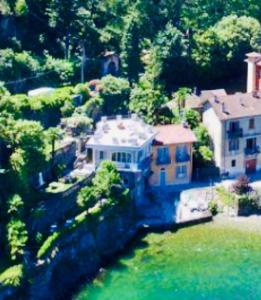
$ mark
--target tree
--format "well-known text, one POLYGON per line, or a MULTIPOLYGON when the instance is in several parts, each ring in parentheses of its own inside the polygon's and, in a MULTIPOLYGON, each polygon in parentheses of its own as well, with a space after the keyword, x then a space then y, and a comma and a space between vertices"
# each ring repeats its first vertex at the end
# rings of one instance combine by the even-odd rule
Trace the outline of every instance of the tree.
POLYGON ((211 141, 207 128, 202 125, 197 126, 194 130, 195 136, 196 134, 197 141, 194 146, 195 152, 194 151, 195 159, 196 163, 200 166, 200 165, 204 165, 208 164, 212 162, 214 157, 213 152, 211 149, 211 141))
POLYGON ((130 97, 130 102, 129 107, 131 111, 136 113, 144 118, 145 121, 149 124, 157 124, 160 119, 160 115, 159 112, 163 104, 169 100, 163 93, 159 86, 154 88, 152 83, 146 78, 146 74, 144 76, 140 78, 139 83, 132 89, 130 97))
POLYGON ((226 16, 233 14, 239 16, 251 16, 256 18, 260 20, 260 11, 259 9, 261 2, 260 0, 239 0, 235 1, 231 0, 225 1, 227 0, 186 0, 183 1, 182 10, 181 22, 185 28, 193 28, 194 30, 205 29, 210 27, 217 23, 221 19, 226 16))
POLYGON ((234 75, 241 74, 243 70, 243 61, 246 53, 254 50, 258 51, 260 49, 261 27, 258 21, 250 17, 244 17, 246 16, 238 17, 233 15, 231 16, 225 17, 216 24, 208 29, 204 32, 199 32, 194 35, 195 46, 192 52, 192 56, 196 66, 197 72, 201 79, 209 82, 214 79, 222 80, 226 77, 234 75))
POLYGON ((208 131, 208 130, 205 126, 201 124, 196 128, 194 130, 195 136, 196 134, 197 141, 197 145, 198 147, 203 146, 210 146, 211 142, 210 137, 208 131))
POLYGON ((131 83, 137 81, 139 72, 141 71, 141 62, 140 57, 141 53, 140 42, 141 39, 140 34, 139 19, 137 14, 138 13, 134 11, 127 16, 125 21, 125 25, 122 37, 121 44, 121 55, 122 67, 124 75, 128 78, 131 83))
POLYGON ((81 207, 88 209, 94 206, 97 202, 96 196, 94 190, 95 189, 91 186, 87 186, 87 187, 82 188, 78 195, 77 200, 77 204, 81 207))
POLYGON ((103 197, 108 198, 111 196, 112 188, 113 185, 120 185, 122 182, 120 175, 114 163, 109 161, 103 161, 100 165, 99 169, 97 170, 96 175, 93 179, 92 181, 93 185, 95 188, 96 194, 99 198, 103 197))
POLYGON ((103 113, 107 115, 117 114, 122 113, 126 113, 128 109, 128 106, 130 94, 130 89, 129 82, 125 79, 121 78, 117 78, 113 76, 109 75, 107 75, 101 79, 100 86, 100 97, 102 98, 103 102, 103 113))
POLYGON ((187 96, 191 93, 191 89, 184 87, 180 88, 179 88, 175 94, 175 99, 177 103, 179 114, 181 111, 181 110, 185 108, 185 101, 187 96))
POLYGON ((10 256, 12 260, 16 260, 24 255, 25 251, 26 244, 28 240, 28 232, 27 232, 25 223, 18 219, 11 219, 11 220, 7 225, 7 239, 9 244, 10 250, 10 256))
POLYGON ((188 54, 187 49, 186 42, 182 33, 175 27, 169 22, 164 29, 158 33, 153 44, 154 50, 154 55, 152 55, 150 64, 157 66, 158 76, 158 80, 163 82, 167 90, 172 91, 174 88, 187 83, 189 77, 188 68, 188 54))
POLYGON ((44 132, 42 126, 38 122, 23 120, 19 120, 11 123, 12 124, 8 129, 9 135, 8 139, 10 155, 9 162, 9 166, 11 173, 13 177, 12 180, 17 180, 15 186, 13 186, 13 192, 17 189, 20 191, 30 190, 29 189, 32 177, 41 171, 46 162, 46 145, 44 132))
POLYGON ((40 65, 37 59, 28 51, 16 52, 11 49, 0 49, 0 80, 5 81, 13 81, 32 76, 38 71, 40 70, 40 65))
POLYGON ((8 203, 8 209, 7 213, 13 217, 17 217, 22 216, 24 207, 24 203, 20 195, 16 194, 10 197, 9 196, 8 203))
POLYGON ((78 195, 77 202, 79 206, 88 209, 92 207, 102 199, 106 199, 108 204, 118 203, 122 200, 126 199, 126 197, 129 197, 128 190, 124 188, 122 180, 118 171, 114 163, 109 161, 103 161, 100 165, 96 173, 94 178, 93 178, 91 186, 86 187, 81 190, 78 195))
POLYGON ((200 124, 200 114, 196 111, 192 109, 186 109, 185 112, 185 117, 186 121, 189 125, 191 129, 193 129, 197 128, 200 124))
POLYGON ((62 133, 60 129, 56 127, 50 127, 45 134, 46 134, 48 140, 50 141, 51 145, 51 166, 53 173, 54 171, 54 163, 55 151, 55 147, 56 141, 62 137, 62 133))

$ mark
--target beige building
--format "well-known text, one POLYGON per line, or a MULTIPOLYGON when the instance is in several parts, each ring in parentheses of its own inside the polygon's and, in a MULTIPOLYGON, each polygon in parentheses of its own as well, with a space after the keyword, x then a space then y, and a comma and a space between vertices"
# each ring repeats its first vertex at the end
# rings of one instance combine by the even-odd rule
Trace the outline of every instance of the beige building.
POLYGON ((215 161, 221 172, 233 176, 241 174, 249 174, 261 170, 261 155, 260 151, 261 147, 261 53, 247 53, 247 59, 244 61, 248 64, 247 83, 247 93, 237 93, 233 95, 228 95, 220 93, 210 93, 205 95, 203 118, 203 122, 208 129, 213 141, 215 161))
POLYGON ((214 150, 214 156, 216 164, 220 169, 221 173, 231 176, 235 176, 246 173, 249 174, 261 169, 261 156, 260 152, 261 140, 261 94, 255 92, 246 94, 238 93, 231 95, 217 97, 217 96, 209 97, 204 106, 203 122, 208 129, 213 142, 214 150))

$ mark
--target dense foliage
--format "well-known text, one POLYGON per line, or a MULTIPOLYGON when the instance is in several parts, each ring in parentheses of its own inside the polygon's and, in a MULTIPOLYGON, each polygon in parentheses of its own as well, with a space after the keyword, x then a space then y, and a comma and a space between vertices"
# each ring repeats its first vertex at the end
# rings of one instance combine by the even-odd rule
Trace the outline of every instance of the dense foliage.
MULTIPOLYGON (((174 89, 180 85, 205 85, 217 80, 239 76, 244 65, 242 61, 246 52, 260 49, 260 0, 241 0, 237 1, 203 0, 162 0, 158 1, 150 0, 112 0, 95 1, 89 0, 65 1, 57 0, 38 1, 30 0, 3 0, 0 5, 0 13, 9 20, 7 27, 0 34, 1 41, 0 60, 0 80, 7 82, 7 87, 13 91, 22 91, 29 87, 47 84, 52 86, 80 81, 82 71, 85 78, 95 78, 101 75, 101 54, 107 50, 117 51, 121 58, 122 74, 132 83, 138 81, 140 73, 144 71, 142 59, 145 51, 150 51, 154 52, 154 57, 151 61, 158 66, 157 77, 164 84, 168 91, 174 89)), ((0 27, 5 24, 0 22, 0 27)))

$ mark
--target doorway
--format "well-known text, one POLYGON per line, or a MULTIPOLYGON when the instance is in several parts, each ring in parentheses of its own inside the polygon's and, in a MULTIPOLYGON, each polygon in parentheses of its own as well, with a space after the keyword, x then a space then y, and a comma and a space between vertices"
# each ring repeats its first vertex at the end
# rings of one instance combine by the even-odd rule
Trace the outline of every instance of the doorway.
POLYGON ((251 174, 256 172, 256 168, 257 160, 255 159, 250 159, 252 160, 247 160, 246 163, 246 174, 251 174))
POLYGON ((165 169, 161 169, 160 172, 160 186, 165 186, 166 184, 166 173, 165 169))

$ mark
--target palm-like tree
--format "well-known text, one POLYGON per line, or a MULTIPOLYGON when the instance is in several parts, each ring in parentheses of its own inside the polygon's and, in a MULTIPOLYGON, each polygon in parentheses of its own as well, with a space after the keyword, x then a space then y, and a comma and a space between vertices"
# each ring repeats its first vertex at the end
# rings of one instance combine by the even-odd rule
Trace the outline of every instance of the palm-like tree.
POLYGON ((50 140, 51 144, 51 167, 53 173, 54 167, 54 163, 55 149, 56 141, 62 137, 62 132, 59 128, 55 127, 52 127, 48 129, 47 135, 49 140, 50 140))
POLYGON ((191 90, 189 88, 183 87, 179 89, 178 90, 175 94, 175 99, 177 103, 179 115, 181 112, 181 111, 185 106, 185 102, 186 98, 191 92, 191 90))

